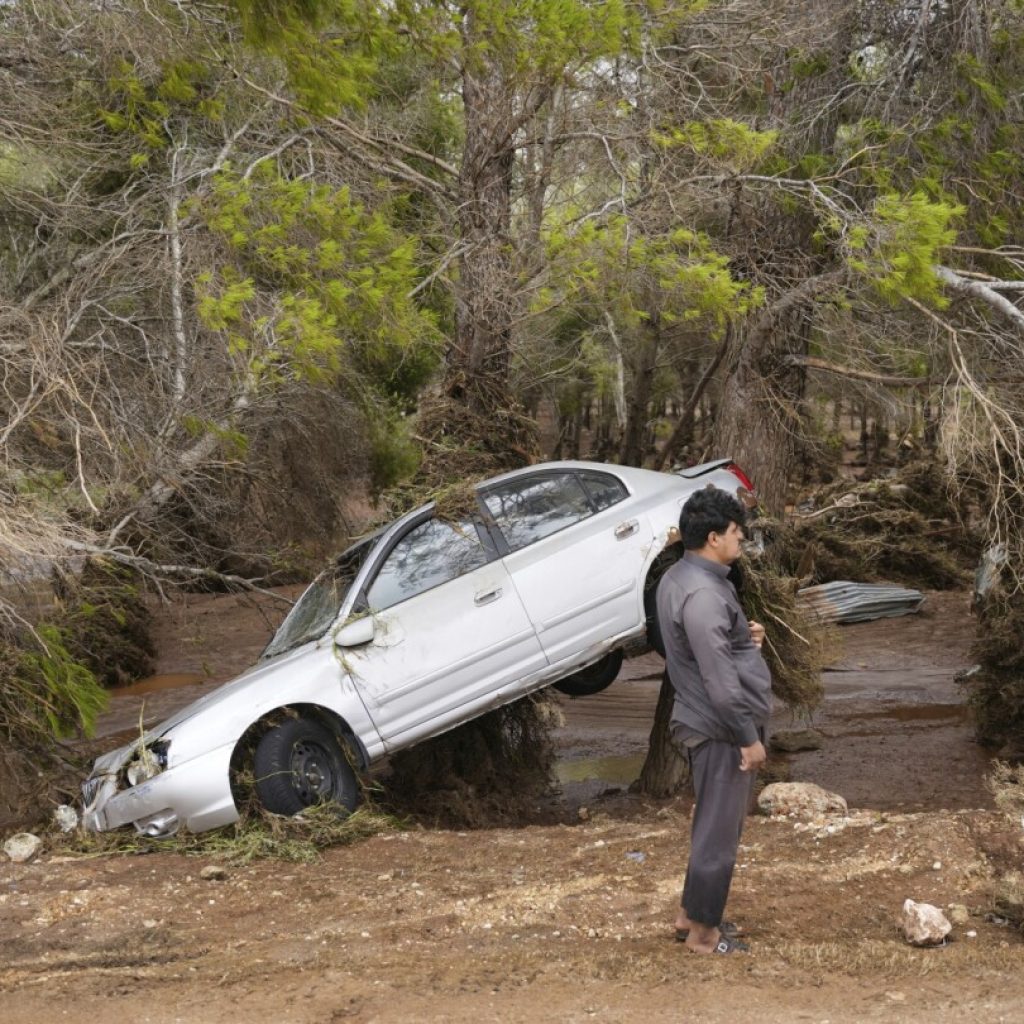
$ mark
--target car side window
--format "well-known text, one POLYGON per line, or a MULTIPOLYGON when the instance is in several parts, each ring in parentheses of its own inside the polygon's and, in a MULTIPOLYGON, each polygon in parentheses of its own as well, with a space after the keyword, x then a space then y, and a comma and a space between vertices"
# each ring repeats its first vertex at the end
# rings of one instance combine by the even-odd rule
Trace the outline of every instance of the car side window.
POLYGON ((627 498, 629 493, 622 481, 610 474, 590 471, 582 471, 579 475, 597 511, 601 511, 627 498))
POLYGON ((563 473, 516 479, 487 492, 483 496, 486 505, 513 552, 593 515, 594 509, 580 481, 574 473, 563 473))
POLYGON ((487 564, 488 558, 472 523, 449 523, 433 518, 416 526, 401 538, 385 559, 367 593, 368 604, 372 610, 381 611, 487 564))

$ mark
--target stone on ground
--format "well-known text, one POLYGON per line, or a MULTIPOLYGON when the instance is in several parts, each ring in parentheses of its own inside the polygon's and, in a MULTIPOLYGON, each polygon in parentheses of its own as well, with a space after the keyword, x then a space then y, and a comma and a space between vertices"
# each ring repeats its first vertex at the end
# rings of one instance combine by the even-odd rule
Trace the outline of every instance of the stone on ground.
POLYGON ((820 731, 813 729, 803 729, 799 730, 783 730, 771 735, 770 746, 773 751, 784 753, 819 750, 824 745, 824 736, 820 731))
POLYGON ((908 942, 916 946, 932 946, 942 944, 953 927, 939 908, 927 903, 918 903, 909 898, 904 901, 901 923, 903 934, 908 942))
POLYGON ((3 846, 4 853, 8 856, 11 861, 18 863, 24 863, 33 859, 42 848, 43 842, 39 837, 29 833, 19 833, 14 835, 5 842, 3 846))
POLYGON ((829 814, 846 815, 848 810, 846 800, 840 795, 827 791, 812 783, 794 782, 796 783, 773 783, 765 787, 758 797, 758 807, 764 813, 775 816, 789 815, 800 818, 814 818, 829 814))

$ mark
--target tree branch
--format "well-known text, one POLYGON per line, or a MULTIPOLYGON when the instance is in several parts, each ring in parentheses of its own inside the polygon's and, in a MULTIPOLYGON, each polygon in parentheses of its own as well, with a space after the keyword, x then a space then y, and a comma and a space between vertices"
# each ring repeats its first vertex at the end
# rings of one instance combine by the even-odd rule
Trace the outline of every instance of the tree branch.
POLYGON ((975 280, 968 280, 945 266, 937 265, 932 268, 936 275, 946 286, 955 291, 981 300, 1002 313, 1016 323, 1018 327, 1024 329, 1024 313, 1008 299, 998 293, 991 284, 975 280))

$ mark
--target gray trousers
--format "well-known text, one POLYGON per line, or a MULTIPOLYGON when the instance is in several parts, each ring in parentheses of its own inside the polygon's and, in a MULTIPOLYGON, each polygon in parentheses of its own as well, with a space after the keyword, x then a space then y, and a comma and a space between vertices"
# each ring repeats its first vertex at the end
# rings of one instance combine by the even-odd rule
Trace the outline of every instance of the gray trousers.
POLYGON ((727 742, 710 739, 689 751, 696 802, 692 823, 690 856, 685 878, 681 903, 690 921, 714 927, 721 923, 727 901, 745 817, 750 803, 757 772, 740 772, 740 748, 727 742))

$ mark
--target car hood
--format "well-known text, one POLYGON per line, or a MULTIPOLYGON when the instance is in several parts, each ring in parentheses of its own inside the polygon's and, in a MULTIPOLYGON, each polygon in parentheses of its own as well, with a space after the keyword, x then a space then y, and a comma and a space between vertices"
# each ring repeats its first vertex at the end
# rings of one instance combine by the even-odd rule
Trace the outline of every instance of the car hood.
POLYGON ((208 721, 201 731, 204 735, 187 735, 184 751, 180 743, 173 744, 171 750, 172 764, 195 754, 193 747, 216 744, 219 723, 223 728, 225 742, 232 738, 229 720, 237 717, 239 706, 251 707, 253 698, 269 689, 275 676, 281 676, 280 686, 273 686, 274 691, 283 694, 294 680, 302 677, 303 669, 297 663, 315 656, 318 652, 320 642, 312 642, 256 665, 183 708, 147 731, 137 740, 97 758, 92 775, 109 773, 123 766, 140 747, 166 737, 183 724, 203 715, 208 721), (216 715, 217 708, 223 709, 224 714, 216 715))
POLYGON ((317 642, 312 642, 251 667, 235 678, 211 691, 180 710, 154 727, 150 732, 152 738, 160 738, 179 725, 201 713, 233 700, 238 692, 249 688, 268 677, 278 673, 296 661, 300 660, 317 647, 317 642))

